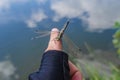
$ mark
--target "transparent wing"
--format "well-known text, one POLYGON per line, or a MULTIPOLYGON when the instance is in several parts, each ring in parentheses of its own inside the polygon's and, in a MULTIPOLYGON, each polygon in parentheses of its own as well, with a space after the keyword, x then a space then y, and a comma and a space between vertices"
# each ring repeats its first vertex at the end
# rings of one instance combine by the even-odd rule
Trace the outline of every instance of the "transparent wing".
POLYGON ((80 53, 82 53, 80 48, 67 36, 65 35, 63 35, 63 39, 66 45, 65 44, 66 48, 66 49, 69 55, 74 57, 75 58, 79 58, 83 55, 80 53))
POLYGON ((37 39, 40 38, 45 37, 49 35, 50 35, 50 31, 45 31, 37 30, 33 32, 37 34, 37 36, 31 38, 31 40, 37 39))
POLYGON ((38 30, 33 31, 38 34, 43 34, 50 33, 50 31, 46 31, 38 30))

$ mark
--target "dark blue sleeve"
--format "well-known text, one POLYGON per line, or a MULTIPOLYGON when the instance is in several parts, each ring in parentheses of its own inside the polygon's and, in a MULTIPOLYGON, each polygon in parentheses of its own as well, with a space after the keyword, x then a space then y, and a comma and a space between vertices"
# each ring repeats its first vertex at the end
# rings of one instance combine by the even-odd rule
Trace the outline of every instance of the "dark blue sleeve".
POLYGON ((52 51, 48 51, 44 53, 42 58, 40 68, 38 72, 33 73, 29 75, 29 80, 70 80, 70 78, 69 71, 70 73, 68 62, 68 55, 65 53, 61 51, 51 50, 52 51))

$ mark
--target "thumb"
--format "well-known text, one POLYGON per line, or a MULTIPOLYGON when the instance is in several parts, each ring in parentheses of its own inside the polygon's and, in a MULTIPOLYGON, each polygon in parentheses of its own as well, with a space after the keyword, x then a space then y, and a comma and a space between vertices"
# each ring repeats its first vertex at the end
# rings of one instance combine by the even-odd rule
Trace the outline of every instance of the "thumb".
POLYGON ((73 63, 69 61, 70 72, 71 80, 82 80, 82 75, 79 70, 73 63))

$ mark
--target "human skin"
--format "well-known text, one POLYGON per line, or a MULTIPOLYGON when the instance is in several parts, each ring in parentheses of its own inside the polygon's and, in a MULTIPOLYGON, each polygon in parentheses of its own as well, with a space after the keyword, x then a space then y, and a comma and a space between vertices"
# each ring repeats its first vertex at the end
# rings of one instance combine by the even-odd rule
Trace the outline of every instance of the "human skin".
MULTIPOLYGON (((53 28, 51 32, 50 38, 47 49, 46 48, 45 52, 51 50, 63 51, 62 50, 62 40, 56 40, 57 35, 58 37, 59 31, 57 28, 53 28)), ((70 74, 71 80, 82 80, 82 75, 77 67, 70 61, 69 60, 70 74)))

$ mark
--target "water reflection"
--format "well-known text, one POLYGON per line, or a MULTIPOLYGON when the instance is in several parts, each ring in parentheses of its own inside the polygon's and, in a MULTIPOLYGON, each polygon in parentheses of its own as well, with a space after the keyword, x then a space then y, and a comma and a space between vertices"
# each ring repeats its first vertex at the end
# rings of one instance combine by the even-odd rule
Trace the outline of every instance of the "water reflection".
MULTIPOLYGON (((120 4, 120 0, 67 0, 0 0, 0 80, 27 80, 29 74, 35 71, 39 68, 41 56, 45 49, 47 45, 49 39, 48 35, 51 34, 49 30, 56 26, 62 26, 66 20, 68 18, 72 18, 73 22, 69 26, 68 31, 67 29, 66 33, 69 37, 65 36, 63 39, 64 46, 64 50, 69 54, 71 59, 76 64, 81 66, 85 75, 87 75, 86 71, 87 70, 83 68, 87 65, 86 64, 99 68, 99 69, 101 73, 106 72, 107 76, 108 76, 111 72, 109 68, 108 63, 111 62, 116 65, 120 64, 119 60, 116 56, 115 50, 112 43, 112 36, 115 32, 112 28, 113 25, 116 20, 120 20, 119 15, 120 17, 120 10, 119 8, 120 4), (40 29, 41 30, 36 30, 36 27, 40 29), (44 31, 47 30, 49 31, 44 31)), ((62 28, 60 27, 56 27, 60 29, 62 28)))
MULTIPOLYGON (((11 26, 8 26, 10 24, 6 25, 6 27, 3 28, 0 28, 0 32, 1 34, 0 35, 1 39, 0 39, 0 44, 2 45, 0 46, 0 62, 3 62, 3 61, 10 61, 7 63, 12 64, 6 68, 12 66, 13 71, 11 71, 12 73, 11 74, 9 74, 10 76, 14 76, 14 79, 11 77, 12 78, 12 80, 17 80, 17 79, 15 79, 15 75, 17 75, 18 80, 27 80, 28 76, 31 73, 38 70, 40 63, 41 56, 44 51, 47 45, 49 38, 50 31, 48 30, 48 28, 44 28, 40 26, 40 29, 39 30, 36 30, 36 29, 30 29, 25 27, 25 25, 22 25, 22 23, 16 23, 16 25, 14 24, 14 27, 12 23, 11 26), (10 56, 10 59, 7 60, 5 60, 5 56, 9 55, 10 56), (35 39, 31 40, 32 37, 35 39), (45 31, 45 30, 48 30, 48 31, 45 31), (37 38, 36 36, 38 36, 37 38), (35 36, 36 38, 34 38, 35 36), (15 73, 15 75, 13 73, 15 73)), ((107 70, 106 67, 103 66, 106 66, 106 65, 103 64, 105 60, 104 59, 107 59, 107 61, 109 61, 118 64, 119 63, 119 60, 117 58, 112 55, 114 54, 114 49, 113 52, 112 51, 108 51, 108 48, 112 50, 112 48, 107 47, 107 44, 109 44, 111 40, 111 38, 113 33, 113 31, 107 31, 105 33, 98 34, 98 33, 95 34, 94 33, 90 33, 83 31, 83 28, 79 27, 80 23, 78 20, 75 20, 75 23, 73 23, 69 26, 68 30, 65 33, 69 36, 69 38, 66 36, 63 37, 63 42, 66 43, 66 45, 64 45, 64 49, 68 54, 72 54, 70 56, 72 56, 72 59, 80 63, 84 68, 85 64, 94 65, 96 64, 97 66, 96 67, 100 67, 100 69, 104 67, 106 71, 109 72, 109 67, 107 66, 107 70), (91 56, 91 55, 87 54, 86 50, 87 51, 86 47, 84 46, 84 44, 86 41, 87 43, 94 44, 94 45, 89 45, 95 47, 95 49, 92 51, 92 53, 98 53, 91 56), (101 48, 104 48, 104 50, 102 50, 101 48), (73 27, 73 26, 76 26, 76 27, 73 27), (77 25, 76 23, 78 23, 77 25)), ((61 24, 64 24, 64 21, 61 22, 61 24)), ((3 70, 2 73, 0 73, 1 75, 3 75, 3 70)), ((83 71, 86 71, 83 69, 83 71)), ((55 23, 54 25, 56 25, 55 23)), ((49 24, 49 21, 48 24, 49 24)), ((51 29, 52 27, 50 28, 51 29)), ((112 46, 112 45, 109 45, 112 46)), ((4 64, 7 65, 7 64, 4 64)))

